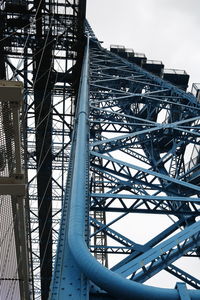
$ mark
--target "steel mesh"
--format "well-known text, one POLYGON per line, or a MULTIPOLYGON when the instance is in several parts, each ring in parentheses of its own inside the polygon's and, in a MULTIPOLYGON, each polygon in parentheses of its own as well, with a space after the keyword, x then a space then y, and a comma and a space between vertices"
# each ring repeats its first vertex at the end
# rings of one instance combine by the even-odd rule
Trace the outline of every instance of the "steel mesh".
POLYGON ((17 300, 20 299, 19 279, 18 272, 16 252, 15 236, 14 232, 14 228, 15 216, 13 219, 12 204, 12 199, 10 195, 0 195, 0 246, 1 250, 0 251, 0 262, 1 260, 0 269, 0 281, 1 299, 13 299, 17 300))
POLYGON ((13 113, 11 108, 11 104, 7 102, 0 102, 0 177, 11 177, 15 171, 15 167, 16 163, 15 160, 15 149, 14 138, 13 117, 13 113))

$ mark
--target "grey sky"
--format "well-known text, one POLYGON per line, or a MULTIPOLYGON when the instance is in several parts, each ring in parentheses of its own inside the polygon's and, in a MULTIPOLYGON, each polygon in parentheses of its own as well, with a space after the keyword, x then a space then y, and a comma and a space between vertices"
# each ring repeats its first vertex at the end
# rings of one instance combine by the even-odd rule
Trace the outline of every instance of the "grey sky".
POLYGON ((185 69, 190 75, 190 85, 194 82, 200 82, 200 33, 199 35, 200 21, 199 15, 200 9, 200 0, 117 0, 87 0, 87 17, 98 39, 104 41, 103 46, 108 48, 111 44, 118 44, 126 46, 128 48, 132 48, 137 52, 145 53, 148 59, 162 60, 166 68, 185 69))

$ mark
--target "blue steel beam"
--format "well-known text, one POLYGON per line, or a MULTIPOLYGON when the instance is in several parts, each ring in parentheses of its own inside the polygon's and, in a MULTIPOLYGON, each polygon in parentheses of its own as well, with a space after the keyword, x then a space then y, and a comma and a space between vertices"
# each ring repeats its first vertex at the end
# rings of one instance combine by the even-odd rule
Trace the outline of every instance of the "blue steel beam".
MULTIPOLYGON (((121 234, 112 229, 107 225, 102 224, 93 218, 90 218, 91 225, 99 229, 96 229, 94 234, 98 234, 99 231, 104 231, 107 235, 120 244, 127 246, 127 248, 131 254, 132 258, 132 260, 137 257, 142 253, 143 253, 148 249, 150 249, 150 244, 151 242, 151 246, 153 245, 151 241, 147 246, 138 245, 126 237, 121 235, 121 234)), ((200 280, 197 279, 181 269, 172 264, 171 264, 166 267, 165 268, 166 271, 187 283, 193 287, 199 289, 200 287, 200 280)), ((95 252, 99 250, 100 251, 106 251, 106 253, 110 253, 108 252, 111 251, 111 253, 126 253, 126 249, 124 248, 119 247, 115 247, 115 249, 112 248, 112 246, 108 246, 103 248, 100 246, 94 246, 90 245, 90 248, 91 252, 95 252)), ((138 278, 137 274, 133 277, 132 275, 131 279, 141 283, 145 282, 145 280, 149 279, 149 272, 148 272, 146 277, 146 271, 145 273, 143 269, 144 274, 143 275, 145 276, 138 278)), ((111 269, 114 271, 119 269, 116 267, 111 269)), ((126 262, 130 262, 131 259, 129 257, 129 261, 126 257, 126 262)), ((179 225, 175 227, 176 229, 180 227, 177 227, 181 224, 179 221, 179 225)), ((171 231, 167 233, 169 234, 168 235, 172 232, 171 231)), ((163 236, 166 237, 166 234, 163 236)), ((122 267, 122 263, 121 261, 121 265, 122 267)))
POLYGON ((200 280, 192 276, 186 272, 174 265, 169 265, 165 270, 174 275, 181 280, 193 287, 197 289, 200 289, 200 280))
MULTIPOLYGON (((127 249, 132 252, 131 256, 132 260, 137 257, 142 253, 143 253, 148 249, 150 249, 150 243, 152 247, 152 242, 148 243, 148 246, 143 246, 135 244, 134 242, 128 239, 117 232, 105 225, 92 218, 91 217, 91 222, 95 224, 95 228, 96 227, 98 226, 98 230, 95 231, 95 234, 99 232, 101 230, 106 231, 107 235, 117 241, 121 244, 127 246, 127 249)), ((174 265, 171 264, 166 267, 165 266, 165 270, 174 275, 178 278, 182 280, 190 285, 195 288, 200 288, 200 281, 186 272, 182 270, 174 265)), ((124 249, 123 247, 122 251, 120 247, 113 249, 114 248, 108 246, 106 249, 104 246, 104 251, 109 252, 112 248, 111 252, 120 253, 126 253, 125 247, 124 249)), ((142 283, 147 279, 149 279, 149 272, 148 272, 146 277, 146 271, 145 273, 143 269, 144 274, 143 275, 145 276, 139 278, 137 274, 134 276, 134 280, 138 282, 142 283)), ((94 246, 90 245, 90 250, 93 251, 98 251, 98 246, 94 246)), ((130 262, 131 258, 127 259, 128 258, 124 259, 128 262, 130 262)), ((111 269, 114 270, 112 271, 120 269, 116 267, 111 269)), ((99 246, 100 251, 102 251, 101 246, 99 246)), ((178 228, 176 224, 176 229, 178 228)), ((130 278, 133 280, 133 277, 130 278)), ((180 227, 180 223, 179 221, 179 225, 180 227)), ((169 236, 170 232, 168 232, 169 236)), ((121 261, 121 265, 122 267, 122 263, 121 261)))
POLYGON ((145 195, 139 195, 117 194, 107 193, 103 194, 99 193, 91 193, 91 197, 97 198, 101 198, 102 201, 104 197, 105 198, 114 198, 137 199, 143 199, 151 201, 153 200, 164 201, 164 200, 171 201, 190 202, 198 203, 200 206, 200 200, 199 198, 183 197, 179 197, 175 196, 171 197, 167 196, 163 196, 145 195))
POLYGON ((115 164, 119 167, 123 166, 128 168, 131 168, 135 170, 140 171, 142 172, 160 179, 162 179, 170 183, 173 183, 186 188, 200 192, 200 187, 196 185, 191 184, 166 175, 150 170, 142 168, 142 167, 125 162, 114 158, 110 156, 103 155, 96 152, 90 151, 91 155, 96 157, 96 156, 101 158, 105 160, 110 164, 115 164))
MULTIPOLYGON (((142 250, 145 251, 146 251, 154 247, 164 240, 172 234, 183 225, 184 225, 184 222, 179 220, 180 221, 178 221, 163 231, 155 237, 149 241, 145 244, 143 246, 142 250)), ((115 272, 126 264, 134 259, 138 256, 138 252, 133 251, 130 255, 126 257, 114 266, 110 269, 115 272)))
MULTIPOLYGON (((186 203, 180 204, 180 202, 178 207, 174 207, 173 204, 173 200, 163 201, 151 202, 153 201, 145 199, 140 199, 139 195, 136 200, 132 202, 127 203, 125 199, 120 199, 120 197, 113 197, 109 200, 108 204, 102 205, 100 201, 91 206, 91 211, 105 211, 110 212, 127 213, 136 213, 159 214, 164 214, 180 216, 184 214, 183 213, 189 216, 199 216, 200 214, 199 207, 197 207, 192 203, 194 205, 189 205, 189 203, 184 204, 186 203), (116 205, 114 200, 117 200, 115 199, 120 200, 120 204, 116 205)), ((175 202, 174 204, 178 203, 174 201, 175 202)))
MULTIPOLYGON (((84 57, 84 62, 81 74, 79 94, 78 96, 75 127, 72 142, 71 154, 64 203, 62 210, 62 216, 56 260, 54 273, 49 299, 53 300, 70 299, 88 299, 89 296, 88 281, 83 272, 81 272, 74 259, 73 250, 70 249, 70 235, 73 235, 71 223, 73 224, 77 222, 73 215, 73 210, 80 212, 81 220, 84 225, 80 230, 79 226, 79 238, 83 238, 86 243, 88 242, 88 232, 89 222, 87 214, 88 204, 84 201, 88 201, 88 158, 89 154, 88 139, 88 88, 89 84, 88 79, 88 70, 89 40, 88 39, 84 57), (79 201, 83 201, 81 207, 79 207, 79 203, 74 198, 76 193, 79 201), (82 216, 82 205, 86 206, 84 216, 82 216)), ((78 240, 78 235, 73 237, 78 240)))
POLYGON ((122 62, 124 62, 125 66, 127 66, 134 71, 137 72, 148 79, 149 80, 151 80, 156 84, 164 89, 171 91, 177 96, 187 99, 189 103, 193 104, 195 108, 197 105, 196 98, 191 94, 190 93, 186 93, 180 89, 179 89, 170 83, 146 71, 140 67, 135 64, 133 64, 129 62, 125 59, 120 57, 120 58, 115 54, 113 53, 108 52, 110 51, 105 50, 105 53, 117 59, 121 59, 119 60, 122 62))
MULTIPOLYGON (((142 251, 143 247, 144 246, 138 245, 140 244, 135 243, 126 237, 121 234, 110 228, 106 225, 102 224, 97 220, 93 218, 90 218, 90 222, 92 226, 94 226, 99 229, 94 232, 91 236, 90 234, 90 238, 97 234, 98 232, 102 231, 106 231, 107 235, 113 239, 121 244, 126 246, 129 248, 133 249, 137 251, 142 251)), ((91 245, 90 246, 91 248, 91 245)))
POLYGON ((191 300, 191 298, 189 294, 185 284, 183 283, 177 283, 176 288, 179 292, 180 298, 180 300, 191 300))
MULTIPOLYGON (((191 250, 196 244, 196 243, 200 238, 200 221, 191 225, 184 230, 178 233, 169 239, 163 242, 156 247, 147 251, 143 254, 124 265, 120 268, 118 268, 116 272, 124 277, 126 277, 139 270, 136 276, 137 279, 142 278, 142 276, 146 276, 150 278, 149 274, 155 274, 161 270, 188 251, 189 247, 191 250), (149 265, 147 264, 152 263, 149 265)), ((134 280, 134 275, 132 277, 134 280)))

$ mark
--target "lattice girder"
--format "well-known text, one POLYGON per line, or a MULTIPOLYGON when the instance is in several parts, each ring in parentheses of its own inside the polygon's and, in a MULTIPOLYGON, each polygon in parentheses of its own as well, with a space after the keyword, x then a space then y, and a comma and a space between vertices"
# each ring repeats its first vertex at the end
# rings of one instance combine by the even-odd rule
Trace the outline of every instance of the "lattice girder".
MULTIPOLYGON (((112 53, 102 49, 93 34, 89 50, 86 46, 86 55, 84 59, 73 143, 73 151, 71 159, 71 172, 69 176, 72 184, 67 186, 68 208, 62 213, 69 216, 65 221, 66 249, 73 259, 74 267, 78 266, 77 276, 86 275, 89 281, 86 285, 78 285, 79 289, 87 291, 82 293, 83 299, 97 299, 99 294, 108 299, 115 297, 123 299, 178 299, 186 287, 178 284, 176 289, 162 290, 137 284, 136 282, 144 282, 162 270, 166 271, 197 289, 200 283, 198 278, 174 264, 180 257, 199 257, 199 194, 200 190, 199 163, 199 113, 200 107, 195 97, 180 90, 172 85, 134 65, 112 53), (86 249, 88 234, 87 225, 90 207, 90 222, 91 226, 89 248, 96 257, 108 256, 108 265, 112 273, 95 262, 86 249), (157 228, 151 234, 151 226, 144 223, 153 214, 157 228), (95 238, 101 234, 106 238, 106 243, 97 244, 95 238), (90 68, 88 73, 88 53, 90 49, 90 68), (100 221, 99 216, 105 213, 105 218, 100 221), (136 238, 142 230, 144 237, 136 238), (87 181, 87 171, 92 179, 87 181), (169 220, 162 223, 162 218, 169 220), (93 286, 89 291, 90 281, 93 286), (90 160, 88 160, 88 150, 90 155, 90 160), (88 189, 90 198, 87 197, 88 189), (88 129, 90 124, 90 136, 88 129)), ((75 285, 68 271, 59 269, 59 262, 62 258, 63 245, 58 251, 55 275, 52 285, 51 299, 64 299, 65 292, 64 283, 75 285)), ((197 291, 188 291, 188 297, 198 299, 199 295, 197 291)), ((70 297, 75 297, 73 289, 69 288, 70 297)))

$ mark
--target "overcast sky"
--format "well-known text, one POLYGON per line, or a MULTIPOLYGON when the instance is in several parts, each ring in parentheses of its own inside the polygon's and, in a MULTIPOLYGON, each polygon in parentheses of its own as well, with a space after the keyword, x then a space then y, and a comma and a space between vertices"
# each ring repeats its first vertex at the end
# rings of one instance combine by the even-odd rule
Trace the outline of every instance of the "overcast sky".
POLYGON ((165 64, 165 68, 184 69, 190 76, 190 85, 194 82, 200 82, 200 16, 200 0, 122 0, 87 0, 87 17, 98 39, 104 41, 103 47, 109 48, 110 44, 114 44, 123 45, 128 48, 133 48, 135 52, 140 52, 145 53, 148 59, 160 60, 165 64))

